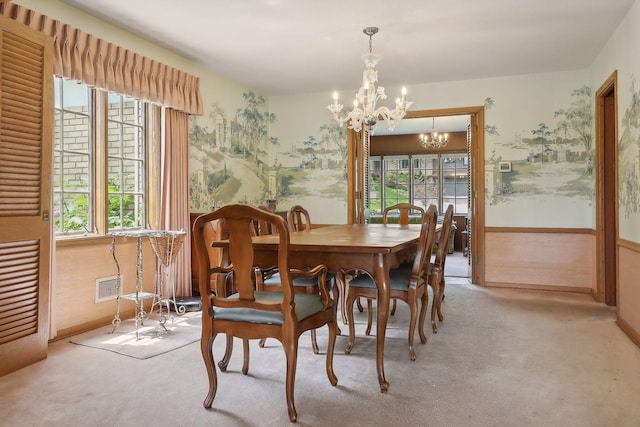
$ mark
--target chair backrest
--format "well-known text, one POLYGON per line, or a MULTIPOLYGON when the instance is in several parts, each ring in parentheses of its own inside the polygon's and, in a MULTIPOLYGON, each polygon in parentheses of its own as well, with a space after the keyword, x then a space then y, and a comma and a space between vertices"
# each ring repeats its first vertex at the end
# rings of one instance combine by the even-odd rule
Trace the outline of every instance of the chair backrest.
MULTIPOLYGON (((267 235, 274 234, 274 227, 269 223, 259 220, 253 221, 253 229, 254 235, 267 235)), ((273 211, 269 208, 267 206, 262 205, 256 207, 261 210, 266 212, 273 213, 273 211)))
POLYGON ((389 212, 399 211, 398 225, 409 225, 409 216, 412 211, 417 211, 421 216, 421 221, 424 216, 425 211, 422 207, 408 203, 400 203, 388 207, 383 210, 383 214, 382 218, 384 224, 387 224, 387 216, 389 212))
POLYGON ((427 273, 429 267, 432 249, 435 239, 436 232, 435 232, 437 221, 437 208, 432 204, 422 216, 421 230, 419 240, 418 251, 415 256, 412 271, 412 282, 417 284, 419 277, 427 273))
POLYGON ((289 252, 289 232, 283 217, 249 205, 234 204, 225 206, 214 211, 200 216, 195 220, 193 227, 194 246, 198 260, 198 273, 203 312, 207 312, 213 306, 236 308, 247 308, 270 311, 281 311, 286 316, 294 316, 292 312, 294 305, 294 289, 291 281, 288 256, 289 252), (255 290, 254 251, 252 240, 254 233, 254 222, 263 222, 269 225, 278 233, 278 266, 283 296, 282 301, 262 303, 256 301, 254 295, 255 290), (208 258, 204 231, 205 225, 214 220, 223 220, 228 232, 228 246, 225 250, 226 255, 219 265, 212 265, 208 258), (221 274, 232 280, 233 287, 239 294, 237 298, 226 298, 226 295, 214 296, 207 285, 212 274, 221 274))
POLYGON ((306 209, 299 205, 294 205, 296 206, 291 207, 287 213, 287 223, 290 231, 297 231, 310 230, 312 226, 309 213, 306 209))
POLYGON ((451 232, 452 223, 453 219, 453 205, 449 204, 445 212, 440 233, 434 264, 440 268, 444 268, 446 257, 448 250, 451 232))

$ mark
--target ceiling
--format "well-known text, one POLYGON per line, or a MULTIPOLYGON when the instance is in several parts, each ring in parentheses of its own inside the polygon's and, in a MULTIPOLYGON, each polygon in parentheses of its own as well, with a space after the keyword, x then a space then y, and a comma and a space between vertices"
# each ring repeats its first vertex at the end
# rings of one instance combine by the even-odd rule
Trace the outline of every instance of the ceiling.
POLYGON ((409 88, 413 84, 579 69, 589 67, 635 0, 537 0, 529 1, 495 0, 207 0, 64 0, 64 2, 195 60, 218 73, 268 96, 352 89, 359 87, 363 66, 360 55, 368 50, 368 38, 361 30, 369 25, 381 28, 373 38, 373 51, 383 55, 378 67, 380 84, 388 87, 405 85, 409 88))

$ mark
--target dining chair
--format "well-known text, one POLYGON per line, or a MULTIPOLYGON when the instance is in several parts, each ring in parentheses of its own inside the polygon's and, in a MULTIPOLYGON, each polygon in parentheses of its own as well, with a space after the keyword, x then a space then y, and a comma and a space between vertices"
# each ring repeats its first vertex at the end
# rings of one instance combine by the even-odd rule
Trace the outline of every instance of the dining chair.
MULTIPOLYGON (((193 237, 198 263, 198 273, 203 314, 202 321, 201 350, 209 381, 209 389, 203 404, 206 409, 211 407, 217 391, 217 377, 213 354, 213 343, 218 334, 241 338, 245 343, 249 340, 271 337, 281 341, 286 357, 286 399, 290 421, 294 423, 298 419, 294 401, 294 390, 299 336, 306 331, 327 325, 329 331, 326 358, 326 372, 331 384, 335 386, 338 381, 333 369, 333 357, 337 333, 337 315, 336 304, 325 281, 326 267, 322 264, 308 270, 297 270, 289 268, 289 231, 283 217, 251 206, 234 204, 225 206, 214 211, 197 217, 193 226, 193 237), (272 226, 278 235, 277 257, 281 288, 279 292, 258 291, 255 287, 253 235, 252 229, 254 221, 262 221, 272 226), (219 219, 223 219, 228 229, 228 245, 220 265, 212 265, 209 260, 204 233, 205 223, 219 219), (214 273, 230 278, 237 292, 229 296, 217 295, 210 290, 209 279, 214 273), (315 294, 301 294, 294 291, 293 279, 298 277, 307 278, 318 277, 319 292, 315 294)), ((248 345, 245 349, 243 374, 247 374, 249 362, 248 345)))
MULTIPOLYGON (((423 219, 425 212, 424 208, 410 203, 399 203, 386 207, 383 211, 382 218, 383 224, 388 224, 390 215, 398 211, 398 219, 397 223, 402 226, 408 225, 410 221, 410 215, 412 211, 414 211, 420 214, 420 222, 423 219)), ((367 326, 365 331, 365 335, 370 335, 373 321, 372 308, 372 300, 367 298, 367 311, 368 315, 367 320, 367 326)), ((390 312, 391 316, 395 315, 397 304, 397 299, 392 298, 392 304, 390 312)), ((359 308, 361 312, 363 311, 359 308)))
MULTIPOLYGON (((287 213, 287 224, 290 232, 306 230, 310 230, 312 226, 308 211, 299 205, 294 205, 287 213)), ((275 267, 270 269, 256 270, 256 279, 257 289, 263 291, 280 290, 280 277, 275 267)), ((316 279, 298 278, 293 280, 295 292, 302 293, 309 293, 314 294, 318 292, 318 283, 316 279)), ((328 272, 325 277, 327 284, 332 291, 337 303, 338 297, 337 290, 334 283, 334 276, 328 272)), ((313 352, 319 355, 319 349, 315 330, 311 330, 311 339, 313 352)), ((264 339, 259 342, 259 347, 264 347, 265 341, 264 339)), ((266 232, 263 234, 272 234, 266 232)))
MULTIPOLYGON (((409 356, 412 361, 416 359, 414 344, 415 327, 417 322, 420 339, 423 344, 427 341, 424 331, 424 324, 428 302, 428 292, 425 271, 429 268, 431 252, 435 236, 435 231, 437 220, 436 208, 432 205, 428 208, 423 217, 419 239, 418 249, 412 263, 405 263, 396 268, 391 269, 389 273, 390 283, 390 298, 403 300, 408 304, 410 313, 409 331, 408 332, 409 356), (420 315, 418 320, 418 300, 421 304, 420 315)), ((355 342, 355 328, 353 316, 353 305, 356 297, 364 297, 368 299, 377 298, 377 287, 373 278, 367 273, 362 273, 351 280, 347 288, 346 302, 349 331, 349 340, 345 350, 345 354, 350 354, 355 342)), ((340 272, 341 276, 347 272, 340 272)))
MULTIPOLYGON (((421 222, 426 210, 420 206, 414 205, 410 203, 399 203, 394 205, 387 207, 383 210, 383 217, 382 215, 383 224, 387 224, 389 214, 398 211, 398 224, 402 226, 408 225, 410 221, 410 215, 412 211, 414 211, 420 214, 420 220, 421 222)), ((395 314, 397 302, 396 299, 392 299, 393 303, 390 314, 393 315, 395 314)), ((368 329, 370 330, 371 326, 369 324, 368 329)))
POLYGON ((438 329, 435 320, 435 316, 437 312, 439 321, 443 321, 443 317, 441 309, 441 304, 444 299, 445 283, 445 263, 448 250, 453 219, 453 205, 449 204, 446 210, 443 219, 442 226, 437 244, 436 254, 434 260, 430 265, 428 277, 428 282, 433 291, 433 297, 431 313, 432 332, 437 333, 438 329))

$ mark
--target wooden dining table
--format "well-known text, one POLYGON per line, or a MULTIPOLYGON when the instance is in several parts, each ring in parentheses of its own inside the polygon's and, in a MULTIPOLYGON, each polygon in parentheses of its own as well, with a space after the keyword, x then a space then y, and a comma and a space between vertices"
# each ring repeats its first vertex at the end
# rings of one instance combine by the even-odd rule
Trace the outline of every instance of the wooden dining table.
MULTIPOLYGON (((419 224, 405 226, 376 224, 347 224, 325 226, 303 231, 291 232, 289 260, 291 268, 306 268, 321 264, 325 264, 330 272, 335 273, 340 269, 348 271, 365 271, 371 274, 377 286, 376 361, 379 384, 382 394, 388 390, 389 384, 385 377, 384 366, 384 347, 386 328, 389 315, 390 287, 389 271, 404 261, 412 258, 417 251, 420 229, 419 224)), ((259 267, 266 268, 277 264, 277 236, 265 235, 253 237, 254 251, 254 262, 259 267)), ((344 304, 342 308, 344 314, 344 304)))

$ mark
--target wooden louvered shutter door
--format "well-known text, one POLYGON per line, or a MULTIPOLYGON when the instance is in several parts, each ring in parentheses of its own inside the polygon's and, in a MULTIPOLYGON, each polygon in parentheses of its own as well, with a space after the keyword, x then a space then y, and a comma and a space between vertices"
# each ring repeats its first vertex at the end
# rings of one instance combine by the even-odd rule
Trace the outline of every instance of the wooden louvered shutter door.
POLYGON ((13 371, 46 357, 49 332, 49 293, 51 245, 51 223, 48 218, 51 204, 51 173, 53 94, 52 41, 46 35, 4 17, 0 17, 0 362, 0 376, 13 371))

